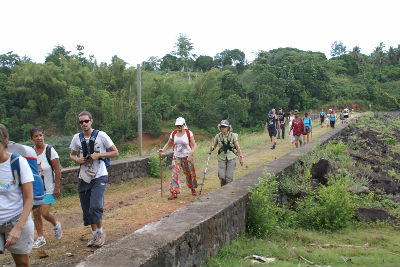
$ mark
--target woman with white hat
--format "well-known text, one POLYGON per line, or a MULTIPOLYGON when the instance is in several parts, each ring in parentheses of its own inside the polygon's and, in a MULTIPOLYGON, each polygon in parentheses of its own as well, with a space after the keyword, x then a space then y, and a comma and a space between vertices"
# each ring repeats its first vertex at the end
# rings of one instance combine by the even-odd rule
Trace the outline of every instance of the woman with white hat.
POLYGON ((193 196, 197 195, 195 188, 197 188, 197 183, 195 170, 194 166, 193 157, 195 151, 197 147, 194 137, 193 133, 189 130, 187 128, 184 118, 180 117, 175 121, 176 128, 170 135, 169 139, 162 149, 158 152, 160 156, 166 151, 171 144, 173 145, 174 156, 172 163, 172 176, 169 188, 171 195, 168 199, 172 200, 177 198, 177 194, 180 192, 181 186, 179 181, 182 170, 186 177, 186 182, 188 186, 191 190, 193 196))
POLYGON ((233 181, 234 174, 234 170, 236 165, 236 158, 239 154, 239 162, 243 167, 243 157, 238 141, 238 134, 232 132, 232 127, 228 120, 222 120, 218 125, 218 129, 221 131, 215 137, 213 146, 210 147, 210 152, 214 150, 219 145, 218 156, 218 175, 220 180, 221 186, 223 186, 233 181))

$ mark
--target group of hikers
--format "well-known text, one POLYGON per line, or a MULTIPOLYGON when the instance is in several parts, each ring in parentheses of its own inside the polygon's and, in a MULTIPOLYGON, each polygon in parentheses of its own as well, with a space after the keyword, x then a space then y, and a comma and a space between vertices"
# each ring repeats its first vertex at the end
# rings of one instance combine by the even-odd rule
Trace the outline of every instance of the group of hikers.
MULTIPOLYGON (((60 239, 63 233, 61 224, 50 211, 60 193, 61 168, 58 154, 54 148, 44 142, 44 133, 41 127, 33 127, 30 132, 30 138, 33 143, 33 148, 10 141, 7 129, 4 125, 0 123, 0 253, 4 253, 5 247, 9 250, 17 266, 30 266, 29 257, 32 248, 43 247, 46 243, 43 233, 43 218, 52 224, 55 238, 60 239), (43 196, 39 201, 35 193, 38 184, 33 163, 36 164, 37 174, 41 177, 43 196), (37 233, 37 238, 34 242, 34 227, 37 233), (30 214, 33 210, 33 221, 30 214)), ((92 128, 93 119, 91 114, 87 111, 82 111, 78 116, 78 123, 83 131, 74 135, 70 144, 70 159, 80 165, 78 177, 78 191, 83 217, 83 225, 92 227, 92 237, 87 244, 88 247, 101 247, 105 242, 106 234, 103 228, 104 193, 108 182, 108 172, 109 158, 119 157, 118 150, 107 133, 92 128)), ((161 156, 172 144, 173 150, 172 175, 169 187, 170 195, 167 200, 176 200, 182 188, 180 181, 182 174, 186 176, 186 183, 194 197, 197 193, 196 189, 198 185, 194 163, 194 154, 197 148, 193 132, 188 129, 185 119, 180 117, 175 120, 176 129, 170 133, 168 141, 157 153, 161 156)), ((288 122, 290 141, 297 147, 309 142, 309 136, 312 131, 312 120, 305 112, 303 119, 299 115, 298 110, 291 111, 287 119, 281 107, 276 114, 275 108, 269 112, 265 122, 265 133, 268 132, 271 142, 271 149, 275 149, 278 139, 285 139, 286 122, 288 122)), ((217 149, 218 167, 218 175, 221 187, 233 181, 237 158, 243 166, 243 155, 239 145, 238 134, 234 133, 230 122, 224 119, 217 126, 219 131, 214 138, 209 153, 217 149)), ((331 108, 327 114, 331 127, 335 126, 336 114, 331 108)), ((325 114, 322 109, 320 115, 322 128, 324 123, 325 114)))

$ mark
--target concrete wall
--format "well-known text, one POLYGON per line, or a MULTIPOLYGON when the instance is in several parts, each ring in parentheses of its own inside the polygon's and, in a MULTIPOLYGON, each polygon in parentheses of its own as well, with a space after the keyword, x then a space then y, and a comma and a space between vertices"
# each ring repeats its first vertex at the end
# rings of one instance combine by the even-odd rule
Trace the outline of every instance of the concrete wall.
MULTIPOLYGON (((109 178, 109 183, 118 183, 130 180, 139 177, 144 177, 149 176, 149 170, 148 166, 149 156, 143 156, 141 157, 129 158, 118 160, 112 161, 108 168, 109 178)), ((61 174, 61 190, 67 190, 72 187, 77 189, 78 179, 78 175, 79 167, 70 167, 62 169, 61 174)), ((167 157, 167 164, 171 164, 173 153, 170 151, 163 155, 163 158, 167 157)))
MULTIPOLYGON (((256 186, 266 167, 270 173, 278 174, 294 165, 298 157, 312 151, 315 145, 315 139, 308 144, 288 153, 282 157, 261 167, 237 180, 227 185, 199 198, 196 202, 190 204, 178 210, 158 221, 147 225, 113 243, 107 245, 99 249, 77 266, 141 266, 145 267, 154 266, 199 266, 200 261, 217 254, 221 247, 245 232, 246 212, 246 205, 249 193, 248 188, 256 186)), ((319 142, 323 144, 343 130, 346 125, 341 125, 321 137, 319 142)))

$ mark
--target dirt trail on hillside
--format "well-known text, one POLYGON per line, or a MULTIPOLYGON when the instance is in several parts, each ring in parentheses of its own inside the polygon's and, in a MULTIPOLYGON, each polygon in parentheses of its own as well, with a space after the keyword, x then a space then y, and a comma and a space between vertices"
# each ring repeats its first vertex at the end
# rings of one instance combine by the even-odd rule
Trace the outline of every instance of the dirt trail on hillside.
MULTIPOLYGON (((159 180, 155 179, 151 185, 135 188, 131 190, 120 190, 113 193, 111 184, 105 196, 104 227, 107 235, 107 239, 106 243, 111 243, 124 236, 127 235, 149 223, 161 219, 176 210, 195 201, 199 197, 193 197, 187 188, 186 185, 182 184, 182 191, 177 200, 171 201, 165 200, 168 196, 168 189, 170 172, 167 172, 163 185, 163 198, 160 197, 160 185, 159 180)), ((44 222, 44 227, 47 244, 43 249, 33 249, 30 257, 32 266, 71 266, 75 265, 86 258, 89 254, 93 253, 95 249, 85 247, 91 235, 90 228, 82 226, 82 215, 78 197, 74 196, 69 198, 69 204, 64 208, 60 208, 54 209, 56 218, 62 223, 64 231, 63 239, 57 240, 54 239, 51 225, 47 222, 44 222)), ((287 139, 278 141, 281 142, 273 152, 269 148, 269 141, 261 148, 252 150, 244 154, 245 158, 245 162, 253 162, 253 167, 246 169, 246 166, 237 171, 241 176, 264 164, 269 161, 281 156, 294 148, 287 139)), ((12 259, 8 251, 7 254, 1 258, 0 263, 1 266, 13 265, 12 259)), ((215 159, 207 172, 207 178, 211 175, 216 176, 217 168, 215 159)), ((314 139, 329 130, 315 127, 314 139)), ((198 183, 201 183, 203 175, 202 170, 198 167, 197 174, 198 183)), ((208 181, 207 190, 203 190, 203 195, 213 190, 210 186, 210 181, 208 181)), ((220 186, 215 183, 214 189, 220 186)))

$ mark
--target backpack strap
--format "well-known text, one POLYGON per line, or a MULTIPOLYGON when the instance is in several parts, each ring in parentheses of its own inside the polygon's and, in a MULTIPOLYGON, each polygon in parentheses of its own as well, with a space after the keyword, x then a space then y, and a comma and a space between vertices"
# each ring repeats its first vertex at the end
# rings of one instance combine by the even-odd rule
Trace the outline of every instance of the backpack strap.
POLYGON ((55 178, 54 169, 51 162, 51 151, 52 147, 51 145, 47 145, 46 148, 45 154, 49 165, 50 165, 52 172, 53 184, 55 180, 55 178))
POLYGON ((86 157, 94 152, 94 147, 95 141, 99 132, 99 130, 94 129, 89 139, 89 144, 87 144, 86 140, 85 140, 83 132, 80 133, 79 136, 82 148, 83 153, 83 157, 86 157))
POLYGON ((20 155, 18 154, 13 153, 12 152, 10 161, 12 173, 14 180, 13 184, 20 184, 20 166, 19 161, 20 155))

